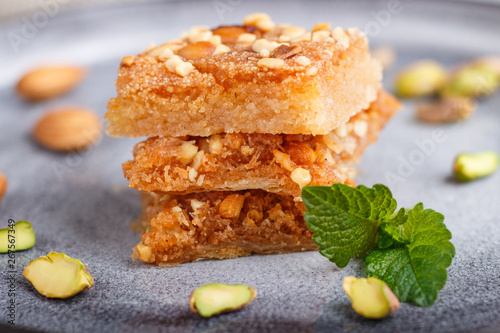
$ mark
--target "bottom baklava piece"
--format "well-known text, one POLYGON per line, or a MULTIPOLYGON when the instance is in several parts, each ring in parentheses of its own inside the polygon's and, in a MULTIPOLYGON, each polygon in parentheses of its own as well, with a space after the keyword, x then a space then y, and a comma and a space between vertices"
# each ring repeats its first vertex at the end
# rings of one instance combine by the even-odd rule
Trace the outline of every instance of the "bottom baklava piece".
POLYGON ((144 229, 142 240, 134 249, 132 258, 161 265, 176 265, 183 262, 206 258, 226 259, 253 254, 275 254, 318 249, 312 239, 312 234, 304 222, 305 205, 291 196, 285 196, 260 190, 246 190, 244 191, 216 191, 173 196, 166 194, 144 193, 144 211, 140 221, 144 229))

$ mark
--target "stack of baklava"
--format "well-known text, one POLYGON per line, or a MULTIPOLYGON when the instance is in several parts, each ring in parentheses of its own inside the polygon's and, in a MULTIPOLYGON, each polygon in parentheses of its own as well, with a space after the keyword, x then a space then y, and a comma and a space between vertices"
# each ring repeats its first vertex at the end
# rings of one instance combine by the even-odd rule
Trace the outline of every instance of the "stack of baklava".
POLYGON ((194 27, 180 39, 150 47, 140 54, 123 58, 116 83, 118 95, 109 102, 107 115, 109 136, 150 137, 134 147, 134 159, 123 164, 124 174, 132 187, 142 191, 144 200, 142 241, 133 250, 133 257, 146 262, 168 265, 204 258, 231 258, 255 253, 266 254, 316 249, 303 218, 305 208, 301 199, 301 189, 307 185, 328 185, 339 182, 352 185, 353 164, 358 162, 366 146, 376 140, 379 131, 399 106, 397 101, 381 89, 381 68, 370 56, 366 37, 355 29, 331 28, 329 24, 316 24, 311 31, 289 25, 275 25, 266 14, 252 14, 245 18, 242 26, 224 26, 216 28, 194 27))

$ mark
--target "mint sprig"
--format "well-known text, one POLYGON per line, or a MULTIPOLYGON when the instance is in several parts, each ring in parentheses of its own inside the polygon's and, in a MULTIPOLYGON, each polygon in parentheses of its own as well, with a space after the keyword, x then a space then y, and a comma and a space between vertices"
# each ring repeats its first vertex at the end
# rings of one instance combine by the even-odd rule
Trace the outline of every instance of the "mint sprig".
POLYGON ((451 242, 451 233, 443 223, 444 216, 430 209, 423 210, 423 204, 420 203, 410 210, 401 209, 395 214, 397 204, 389 189, 381 184, 376 184, 371 189, 361 185, 355 188, 340 184, 330 186, 306 186, 302 191, 302 197, 307 209, 305 215, 306 223, 313 233, 313 239, 318 246, 320 253, 340 267, 345 267, 352 258, 365 256, 366 274, 382 279, 389 285, 401 301, 415 303, 421 306, 428 306, 433 304, 437 298, 438 292, 444 285, 447 279, 446 269, 451 263, 455 250, 451 242))

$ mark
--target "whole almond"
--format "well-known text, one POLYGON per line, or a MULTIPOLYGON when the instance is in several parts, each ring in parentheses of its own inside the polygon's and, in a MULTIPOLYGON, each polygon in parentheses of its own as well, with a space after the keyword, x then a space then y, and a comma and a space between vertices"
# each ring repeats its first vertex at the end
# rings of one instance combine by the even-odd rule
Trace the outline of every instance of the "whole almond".
POLYGON ((8 185, 7 179, 3 173, 0 173, 0 199, 1 201, 7 191, 8 185))
POLYGON ((85 70, 79 67, 69 66, 61 66, 57 67, 41 67, 31 71, 24 75, 20 80, 17 86, 17 90, 20 95, 26 99, 34 101, 52 98, 68 92, 81 82, 85 75, 85 70))
POLYGON ((42 145, 50 149, 61 151, 71 151, 84 149, 96 143, 101 138, 101 125, 99 117, 93 112, 87 109, 78 107, 67 107, 48 112, 41 118, 34 128, 33 133, 34 138, 42 145))

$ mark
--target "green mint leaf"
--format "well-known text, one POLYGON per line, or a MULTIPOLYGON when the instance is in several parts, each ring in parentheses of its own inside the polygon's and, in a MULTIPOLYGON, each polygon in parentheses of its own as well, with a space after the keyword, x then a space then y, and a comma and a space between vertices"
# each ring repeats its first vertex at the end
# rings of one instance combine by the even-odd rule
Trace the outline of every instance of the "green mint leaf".
POLYGON ((430 209, 423 210, 423 204, 419 203, 412 210, 408 211, 406 222, 397 225, 401 220, 381 224, 383 232, 391 235, 399 247, 393 248, 381 248, 373 250, 365 257, 366 271, 367 276, 373 276, 385 281, 402 302, 413 302, 421 306, 430 306, 437 300, 439 290, 443 288, 447 279, 447 268, 455 254, 455 249, 450 240, 452 235, 443 222, 445 216, 430 209))
POLYGON ((364 186, 359 186, 355 188, 342 184, 334 184, 330 187, 326 186, 305 186, 302 191, 302 198, 307 209, 305 213, 305 222, 313 233, 313 240, 319 247, 320 253, 341 268, 346 266, 353 257, 363 256, 374 247, 377 241, 378 230, 381 220, 390 218, 397 206, 390 191, 385 185, 377 184, 371 189, 364 186))
POLYGON ((397 213, 393 214, 390 218, 382 220, 379 230, 379 236, 377 242, 377 248, 381 249, 390 247, 391 246, 396 245, 400 246, 405 244, 402 238, 402 225, 407 221, 408 217, 404 208, 401 208, 397 213))

